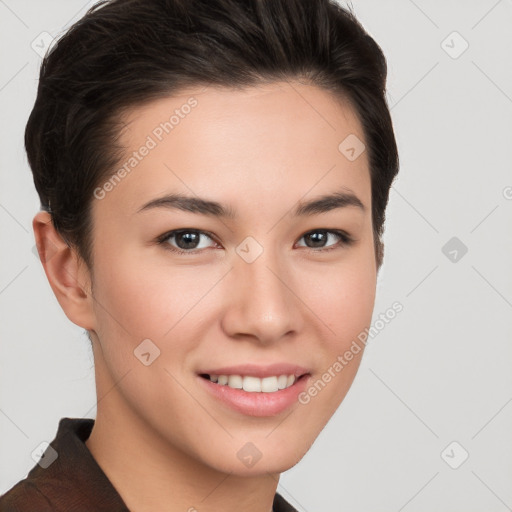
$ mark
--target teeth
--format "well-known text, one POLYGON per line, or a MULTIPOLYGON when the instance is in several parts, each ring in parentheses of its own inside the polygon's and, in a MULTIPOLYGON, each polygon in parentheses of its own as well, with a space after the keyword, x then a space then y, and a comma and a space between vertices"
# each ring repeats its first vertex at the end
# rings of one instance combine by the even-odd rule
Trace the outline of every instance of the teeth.
POLYGON ((288 377, 287 375, 282 375, 278 377, 277 381, 278 387, 279 389, 283 389, 287 387, 288 377))
POLYGON ((232 388, 238 389, 242 389, 243 387, 243 380, 241 376, 235 375, 233 375, 228 377, 228 386, 232 388))
POLYGON ((261 392, 262 390, 262 382, 260 378, 249 376, 247 376, 243 378, 243 387, 244 391, 251 392, 261 392))
POLYGON ((279 390, 287 388, 294 384, 296 377, 293 375, 285 375, 266 377, 261 379, 253 376, 227 375, 213 375, 213 374, 208 377, 212 382, 216 382, 220 385, 226 385, 234 389, 242 389, 247 392, 263 392, 268 393, 275 392, 279 390))

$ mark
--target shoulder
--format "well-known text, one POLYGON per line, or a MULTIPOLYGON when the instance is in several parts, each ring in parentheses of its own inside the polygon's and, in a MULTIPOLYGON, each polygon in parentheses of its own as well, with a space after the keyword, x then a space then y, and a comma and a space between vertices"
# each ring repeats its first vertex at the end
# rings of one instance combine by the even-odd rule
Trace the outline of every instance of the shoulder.
POLYGON ((23 479, 6 492, 0 496, 0 512, 53 512, 54 510, 48 500, 40 490, 28 479, 23 479))
POLYGON ((55 438, 47 446, 37 463, 24 479, 20 481, 0 497, 0 512, 68 512, 75 511, 128 512, 126 505, 93 457, 85 443, 90 434, 94 421, 89 418, 65 418, 60 420, 55 438))
MULTIPOLYGON (((77 450, 73 446, 79 438, 80 431, 87 427, 91 427, 91 420, 61 418, 56 435, 52 442, 48 444, 38 461, 23 479, 19 481, 0 497, 0 512, 54 512, 65 510, 64 503, 65 497, 73 494, 72 490, 74 483, 72 477, 75 464, 73 464, 77 450)), ((77 458, 76 463, 80 463, 81 459, 77 458)))

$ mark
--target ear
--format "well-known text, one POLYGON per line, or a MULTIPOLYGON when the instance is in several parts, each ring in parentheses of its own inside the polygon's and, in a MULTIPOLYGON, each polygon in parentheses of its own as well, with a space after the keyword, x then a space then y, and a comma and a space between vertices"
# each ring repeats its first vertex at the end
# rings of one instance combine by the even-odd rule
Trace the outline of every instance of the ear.
POLYGON ((91 279, 89 270, 74 248, 70 247, 55 229, 50 213, 41 210, 35 216, 32 224, 38 252, 50 285, 59 303, 67 317, 75 324, 88 330, 95 330, 95 320, 93 304, 93 298, 91 292, 91 279))

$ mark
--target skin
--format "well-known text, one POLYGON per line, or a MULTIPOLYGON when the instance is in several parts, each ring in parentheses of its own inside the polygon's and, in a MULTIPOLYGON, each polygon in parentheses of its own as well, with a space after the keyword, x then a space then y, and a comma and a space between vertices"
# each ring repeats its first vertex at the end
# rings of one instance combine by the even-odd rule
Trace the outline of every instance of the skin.
POLYGON ((191 510, 269 512, 281 472, 293 467, 306 453, 349 390, 359 366, 363 349, 306 405, 298 404, 276 416, 252 417, 230 410, 199 387, 198 369, 254 362, 261 365, 284 361, 308 367, 312 384, 348 349, 358 334, 370 325, 374 305, 377 271, 371 217, 371 184, 366 152, 351 162, 337 148, 350 133, 365 141, 361 125, 352 109, 322 89, 303 84, 282 82, 240 90, 214 88, 194 89, 130 110, 120 139, 129 155, 140 147, 158 124, 193 96, 199 103, 104 199, 92 199, 94 275, 55 231, 46 212, 38 212, 32 224, 48 281, 69 320, 89 331, 93 344, 98 402, 96 422, 86 445, 130 509, 139 512, 154 510, 179 511, 191 510), (231 206, 239 215, 234 221, 174 209, 158 208, 136 213, 144 203, 172 191, 202 197, 231 206), (365 211, 351 206, 306 217, 291 216, 296 203, 343 189, 352 191, 366 207, 365 211), (175 238, 158 245, 157 236, 182 227, 214 233, 215 240, 203 235, 194 255, 172 253, 165 245, 180 248, 175 238), (334 233, 316 247, 303 235, 317 229, 341 229, 357 240, 351 245, 342 246, 334 233), (263 247, 263 253, 249 265, 234 249, 249 235, 263 247), (147 337, 162 351, 150 366, 144 366, 133 351, 147 337), (263 455, 251 469, 240 462, 236 452, 250 440, 263 455), (334 246, 328 253, 319 249, 334 246))

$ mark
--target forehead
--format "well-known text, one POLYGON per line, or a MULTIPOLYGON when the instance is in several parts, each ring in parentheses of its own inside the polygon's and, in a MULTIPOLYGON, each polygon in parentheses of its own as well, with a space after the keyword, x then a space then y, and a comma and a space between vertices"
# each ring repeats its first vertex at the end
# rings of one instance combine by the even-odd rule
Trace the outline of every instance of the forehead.
POLYGON ((125 114, 120 143, 127 149, 117 169, 124 167, 123 177, 109 194, 109 201, 117 201, 132 209, 159 194, 176 190, 202 196, 214 195, 216 199, 222 198, 231 203, 250 197, 264 207, 265 200, 284 198, 284 194, 303 196, 310 191, 314 194, 342 186, 354 191, 366 203, 370 203, 370 181, 366 151, 352 161, 343 152, 346 140, 364 147, 364 134, 357 115, 350 105, 332 94, 316 87, 290 82, 278 82, 241 89, 210 87, 196 87, 131 109, 125 114))

